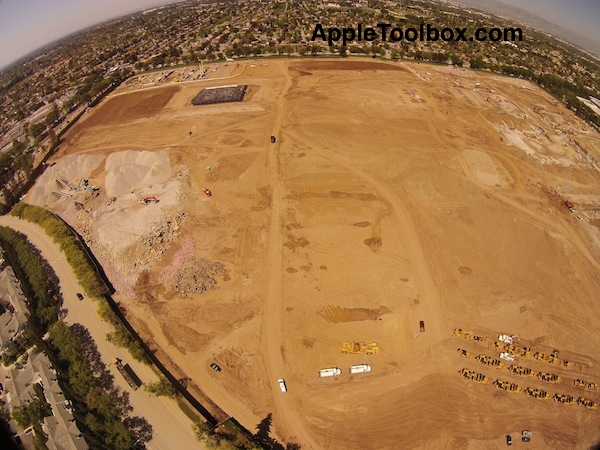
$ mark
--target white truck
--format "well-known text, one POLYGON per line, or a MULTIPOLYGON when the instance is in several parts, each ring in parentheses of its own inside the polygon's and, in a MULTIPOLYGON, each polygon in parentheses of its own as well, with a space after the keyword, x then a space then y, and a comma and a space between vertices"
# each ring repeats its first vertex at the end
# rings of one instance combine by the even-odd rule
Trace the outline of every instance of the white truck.
POLYGON ((370 365, 366 364, 361 364, 359 365, 355 365, 351 366, 350 370, 351 374, 355 374, 364 373, 370 372, 372 369, 370 365))
POLYGON ((340 368, 335 367, 333 368, 329 368, 323 369, 319 371, 319 376, 322 378, 329 377, 338 376, 342 373, 340 368))

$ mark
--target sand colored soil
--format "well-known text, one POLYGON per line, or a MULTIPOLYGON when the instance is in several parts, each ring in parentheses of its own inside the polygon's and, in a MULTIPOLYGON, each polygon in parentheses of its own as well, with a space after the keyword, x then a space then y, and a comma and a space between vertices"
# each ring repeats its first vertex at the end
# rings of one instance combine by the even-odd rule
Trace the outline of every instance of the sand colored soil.
POLYGON ((573 386, 577 377, 600 384, 599 311, 600 260, 598 203, 600 136, 537 87, 525 81, 447 67, 367 61, 297 61, 241 62, 236 76, 220 81, 215 79, 114 95, 69 132, 52 168, 80 167, 68 177, 90 177, 102 190, 81 212, 66 198, 48 204, 78 228, 87 230, 93 248, 118 282, 117 297, 148 342, 221 407, 251 430, 272 413, 271 436, 285 443, 297 443, 304 449, 502 449, 508 433, 516 440, 523 428, 535 432, 529 448, 586 448, 599 442, 598 411, 507 392, 491 384, 497 379, 600 402, 600 393, 573 386), (568 366, 522 357, 515 362, 536 371, 559 374, 563 381, 556 384, 518 375, 477 362, 476 355, 499 357, 490 347, 501 333, 516 335, 518 344, 549 355, 555 349, 568 366), (227 272, 213 275, 218 287, 202 295, 179 296, 173 283, 202 259, 223 264, 227 272), (247 83, 250 89, 243 103, 192 106, 190 102, 202 87, 247 83), (342 354, 338 347, 344 341, 376 342, 382 349, 378 355, 342 354), (464 379, 457 372, 463 368, 483 373, 492 383, 484 385, 464 379), (452 333, 458 327, 478 334, 482 341, 466 340, 452 333), (341 367, 341 377, 318 378, 320 368, 341 367), (350 364, 370 363, 371 373, 350 375, 350 364), (159 204, 140 205, 142 195, 160 196, 159 204), (276 379, 285 378, 289 392, 281 394, 276 379), (568 197, 577 204, 573 213, 563 203, 568 197), (223 368, 218 374, 209 368, 213 361, 223 368), (459 356, 457 348, 466 349, 471 357, 459 356))

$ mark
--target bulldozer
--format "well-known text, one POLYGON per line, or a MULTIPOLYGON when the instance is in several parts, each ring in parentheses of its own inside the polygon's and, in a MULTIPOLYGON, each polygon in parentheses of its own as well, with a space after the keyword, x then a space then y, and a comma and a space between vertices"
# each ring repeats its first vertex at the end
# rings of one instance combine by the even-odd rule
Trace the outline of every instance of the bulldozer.
POLYGON ((518 375, 529 377, 534 377, 536 374, 531 369, 524 367, 516 365, 512 365, 507 369, 512 373, 518 375))
POLYGON ((541 372, 537 373, 537 378, 543 381, 554 383, 557 383, 562 382, 562 378, 558 375, 549 373, 541 372))
POLYGON ((518 385, 516 383, 512 383, 508 381, 505 381, 497 379, 494 383, 494 384, 497 388, 502 389, 508 392, 513 393, 520 393, 523 389, 518 385))
POLYGON ((556 393, 553 397, 554 401, 564 404, 574 404, 575 400, 573 396, 562 394, 556 393))
POLYGON ((381 350, 379 346, 375 342, 371 343, 357 342, 343 342, 339 348, 342 353, 353 353, 358 354, 358 353, 370 355, 374 354, 378 354, 381 350))
POLYGON ((578 404, 585 407, 589 409, 597 409, 597 403, 589 399, 583 397, 579 397, 577 400, 577 404, 578 404))
POLYGON ((525 390, 525 394, 534 398, 538 399, 542 399, 542 400, 551 398, 550 397, 550 395, 547 391, 535 388, 531 388, 529 387, 525 390))
POLYGON ((470 370, 466 368, 462 368, 458 373, 465 379, 475 381, 481 384, 487 384, 491 381, 485 375, 470 370))
POLYGON ((483 364, 488 365, 497 369, 501 369, 504 367, 504 363, 501 360, 497 359, 481 354, 475 358, 479 363, 483 364))
POLYGON ((473 357, 472 356, 468 351, 460 348, 457 348, 457 352, 462 356, 469 358, 473 357))

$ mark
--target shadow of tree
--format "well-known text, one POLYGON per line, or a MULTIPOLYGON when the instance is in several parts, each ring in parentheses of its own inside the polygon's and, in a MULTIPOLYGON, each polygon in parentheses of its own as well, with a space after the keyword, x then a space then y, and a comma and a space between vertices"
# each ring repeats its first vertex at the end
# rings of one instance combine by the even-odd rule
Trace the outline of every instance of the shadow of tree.
POLYGON ((272 413, 270 413, 256 426, 257 432, 253 435, 257 440, 261 446, 270 450, 301 450, 301 445, 294 443, 289 443, 285 444, 285 446, 270 436, 271 427, 272 423, 272 413))
POLYGON ((134 417, 129 417, 124 420, 125 425, 130 429, 133 436, 136 440, 137 443, 136 448, 145 447, 145 443, 146 444, 152 439, 153 429, 146 419, 141 417, 136 416, 134 417))
POLYGON ((113 383, 115 378, 107 368, 106 364, 102 361, 101 356, 96 346, 95 342, 88 329, 82 325, 77 323, 71 327, 82 349, 83 356, 88 363, 94 375, 98 380, 100 387, 105 390, 110 391, 114 389, 113 383))

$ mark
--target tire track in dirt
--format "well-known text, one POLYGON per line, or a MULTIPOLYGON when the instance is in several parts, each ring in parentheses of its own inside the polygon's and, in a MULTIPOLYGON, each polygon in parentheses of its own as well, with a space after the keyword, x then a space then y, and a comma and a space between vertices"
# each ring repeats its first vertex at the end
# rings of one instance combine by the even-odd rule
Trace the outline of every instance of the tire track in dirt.
MULTIPOLYGON (((389 217, 396 224, 390 229, 402 236, 401 241, 407 252, 407 256, 414 270, 416 278, 416 285, 421 301, 418 309, 424 310, 421 316, 427 318, 437 324, 445 324, 441 312, 441 301, 427 261, 423 247, 412 218, 405 203, 401 201, 391 185, 383 180, 362 170, 353 162, 328 149, 315 139, 301 132, 299 126, 288 132, 289 136, 304 142, 310 142, 313 151, 317 154, 351 173, 360 179, 384 200, 390 206, 389 217)), ((431 342, 437 342, 447 337, 447 333, 440 327, 433 327, 428 329, 427 335, 431 342)))
POLYGON ((282 345, 282 316, 281 312, 283 248, 282 235, 282 219, 284 198, 282 174, 279 160, 280 156, 282 124, 287 108, 287 95, 290 89, 292 82, 287 66, 282 66, 286 83, 279 97, 272 131, 273 135, 278 137, 278 142, 274 144, 269 143, 267 149, 267 168, 272 189, 271 212, 271 217, 267 242, 266 263, 265 267, 266 289, 263 310, 263 321, 261 339, 262 354, 265 361, 266 379, 272 393, 275 406, 273 414, 277 427, 286 431, 287 440, 302 445, 302 448, 318 449, 319 445, 314 441, 309 431, 303 426, 303 422, 289 402, 294 399, 293 386, 287 386, 293 390, 284 394, 280 391, 276 380, 280 378, 286 378, 286 372, 289 366, 286 362, 282 345))
MULTIPOLYGON (((461 153, 447 145, 437 131, 430 114, 424 114, 423 117, 436 140, 442 146, 451 153, 455 155, 466 177, 475 185, 493 197, 505 206, 513 207, 508 212, 531 224, 554 232, 560 235, 566 244, 571 246, 581 258, 596 270, 600 270, 600 263, 590 252, 578 236, 566 229, 557 222, 544 217, 505 195, 503 195, 492 188, 483 184, 473 176, 468 166, 461 153), (567 239, 566 236, 574 237, 576 239, 567 239)), ((443 121, 441 117, 436 117, 436 121, 443 121)))

